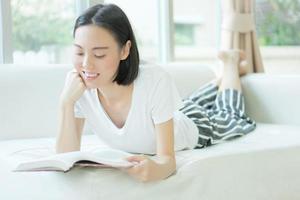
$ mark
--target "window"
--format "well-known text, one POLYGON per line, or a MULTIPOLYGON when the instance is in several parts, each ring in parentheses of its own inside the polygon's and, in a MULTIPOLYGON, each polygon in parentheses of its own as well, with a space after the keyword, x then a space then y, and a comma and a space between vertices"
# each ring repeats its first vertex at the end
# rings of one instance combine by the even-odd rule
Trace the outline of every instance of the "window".
POLYGON ((179 22, 175 23, 175 44, 179 46, 190 46, 194 44, 195 42, 195 26, 190 24, 178 23, 179 22))
POLYGON ((202 0, 174 0, 174 11, 175 47, 175 61, 196 61, 205 64, 210 64, 214 62, 217 49, 218 48, 219 22, 218 14, 219 10, 219 0, 208 1, 202 0))
MULTIPOLYGON (((1 1, 2 23, 2 33, 12 37, 12 44, 4 40, 0 53, 9 54, 12 45, 13 63, 71 63, 72 30, 76 16, 76 11, 85 9, 90 5, 101 2, 117 4, 124 10, 132 24, 138 44, 141 59, 153 62, 194 62, 207 65, 215 64, 217 51, 219 43, 221 0, 206 1, 202 0, 142 0, 63 0, 54 0, 50 2, 46 0, 13 0, 9 1, 1 1), (12 34, 6 28, 10 17, 5 8, 10 4, 11 8, 12 34), (168 25, 173 31, 172 38, 168 36, 168 25)), ((300 71, 300 0, 257 0, 255 10, 258 37, 265 67, 267 72, 271 69, 275 72, 289 69, 300 71)))
POLYGON ((266 72, 275 73, 289 73, 300 72, 300 25, 300 0, 258 0, 256 3, 256 19, 258 36, 259 44, 261 45, 261 49, 262 55, 266 70, 266 72))
POLYGON ((258 27, 259 41, 261 45, 270 46, 285 46, 290 45, 295 46, 300 45, 300 0, 284 0, 286 1, 278 0, 259 0, 257 3, 257 19, 258 27))
POLYGON ((66 0, 62 1, 58 0, 52 0, 50 4, 48 0, 11 0, 12 29, 13 63, 71 63, 71 49, 70 45, 72 41, 72 34, 73 24, 75 20, 75 4, 73 0, 66 0))

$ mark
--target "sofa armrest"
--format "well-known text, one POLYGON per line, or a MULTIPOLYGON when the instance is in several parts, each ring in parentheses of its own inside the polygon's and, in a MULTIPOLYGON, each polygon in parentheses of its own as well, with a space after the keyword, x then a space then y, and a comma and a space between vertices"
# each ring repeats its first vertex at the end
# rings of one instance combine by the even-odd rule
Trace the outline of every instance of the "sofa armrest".
MULTIPOLYGON (((24 138, 56 137, 58 130, 58 111, 59 97, 63 87, 65 77, 68 71, 73 68, 69 65, 35 65, 37 66, 15 65, 0 65, 0 89, 1 93, 0 104, 0 140, 24 138)), ((84 130, 86 131, 86 126, 84 130)))
POLYGON ((300 82, 300 75, 281 75, 255 74, 251 74, 242 78, 242 85, 245 98, 245 105, 246 113, 258 122, 267 123, 285 124, 296 125, 300 125, 300 119, 299 115, 300 111, 300 88, 299 90, 300 82))

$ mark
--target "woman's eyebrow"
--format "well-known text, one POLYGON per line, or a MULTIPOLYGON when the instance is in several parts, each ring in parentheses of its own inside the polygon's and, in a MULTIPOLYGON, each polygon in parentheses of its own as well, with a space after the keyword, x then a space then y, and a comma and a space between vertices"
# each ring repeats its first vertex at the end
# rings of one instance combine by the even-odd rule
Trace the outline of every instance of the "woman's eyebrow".
POLYGON ((105 46, 103 47, 94 47, 93 50, 102 49, 107 49, 109 48, 105 46))
MULTIPOLYGON (((95 47, 91 50, 104 49, 108 49, 108 47, 107 46, 103 46, 101 47, 95 47)), ((76 46, 82 49, 82 47, 80 45, 76 44, 73 45, 76 46)))

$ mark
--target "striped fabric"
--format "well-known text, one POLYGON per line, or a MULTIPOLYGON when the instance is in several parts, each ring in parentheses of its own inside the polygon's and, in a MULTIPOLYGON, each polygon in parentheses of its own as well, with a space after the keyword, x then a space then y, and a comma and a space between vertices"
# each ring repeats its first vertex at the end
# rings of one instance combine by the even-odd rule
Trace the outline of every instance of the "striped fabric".
POLYGON ((255 129, 256 123, 245 114, 244 97, 242 93, 234 89, 226 89, 220 92, 217 85, 213 83, 208 83, 197 90, 184 100, 183 99, 184 107, 179 110, 182 112, 194 122, 198 128, 199 132, 198 145, 194 148, 197 149, 216 144, 242 136, 250 132, 255 129))

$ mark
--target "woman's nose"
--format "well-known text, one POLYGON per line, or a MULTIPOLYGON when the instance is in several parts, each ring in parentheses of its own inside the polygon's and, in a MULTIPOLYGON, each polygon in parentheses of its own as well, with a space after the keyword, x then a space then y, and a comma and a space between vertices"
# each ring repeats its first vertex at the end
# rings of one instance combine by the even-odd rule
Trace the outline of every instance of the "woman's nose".
POLYGON ((93 65, 89 57, 87 56, 85 56, 83 61, 82 66, 84 69, 92 69, 93 67, 93 65))

